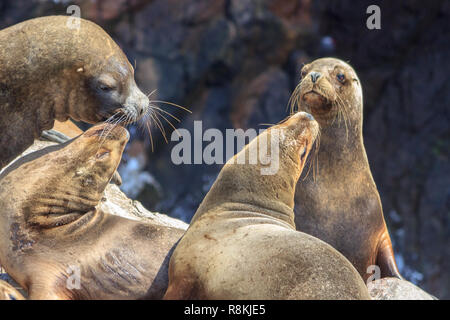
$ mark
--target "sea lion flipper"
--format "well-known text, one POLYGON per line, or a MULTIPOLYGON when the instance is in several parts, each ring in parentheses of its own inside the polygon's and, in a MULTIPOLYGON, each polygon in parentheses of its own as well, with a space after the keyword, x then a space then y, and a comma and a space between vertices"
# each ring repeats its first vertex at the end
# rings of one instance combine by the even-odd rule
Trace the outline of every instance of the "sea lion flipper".
POLYGON ((403 279, 400 273, 396 264, 393 250, 391 241, 388 233, 386 229, 386 231, 380 239, 378 251, 376 259, 376 263, 380 268, 380 273, 381 278, 390 277, 394 277, 399 279, 403 279))

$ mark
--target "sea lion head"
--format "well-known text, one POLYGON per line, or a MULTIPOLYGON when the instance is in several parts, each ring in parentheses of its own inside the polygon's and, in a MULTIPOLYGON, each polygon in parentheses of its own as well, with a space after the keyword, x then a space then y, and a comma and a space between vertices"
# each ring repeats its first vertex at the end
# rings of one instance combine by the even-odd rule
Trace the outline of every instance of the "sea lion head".
MULTIPOLYGON (((64 95, 69 97, 56 100, 65 106, 56 106, 55 113, 58 120, 63 120, 69 116, 75 120, 91 123, 97 123, 108 119, 112 122, 129 123, 137 121, 149 110, 149 99, 138 87, 134 78, 134 69, 127 57, 117 43, 98 25, 88 20, 79 19, 79 28, 71 28, 68 22, 71 18, 55 16, 42 21, 48 33, 46 38, 45 49, 52 52, 54 68, 56 73, 62 72, 62 77, 54 77, 59 81, 57 85, 66 89, 64 95)), ((59 97, 58 93, 53 93, 54 96, 59 97)), ((54 85, 51 90, 55 91, 54 85)))
POLYGON ((120 123, 129 123, 137 121, 147 112, 149 105, 149 99, 139 88, 136 84, 134 77, 134 70, 126 58, 110 57, 107 63, 100 65, 87 62, 83 64, 83 67, 78 67, 75 71, 77 75, 80 90, 83 95, 78 95, 79 101, 77 101, 78 108, 71 110, 70 115, 76 120, 81 120, 91 123, 108 120, 120 123))
POLYGON ((12 208, 20 208, 20 210, 13 209, 18 216, 23 216, 18 221, 24 220, 27 225, 41 230, 54 228, 70 224, 90 212, 95 212, 95 207, 103 197, 103 192, 117 168, 121 159, 122 154, 129 137, 127 130, 121 126, 107 123, 102 123, 91 128, 78 137, 61 145, 41 156, 33 158, 33 153, 29 155, 31 160, 20 165, 4 177, 0 189, 1 200, 7 207, 9 203, 12 208), (8 194, 14 194, 13 199, 8 194))
POLYGON ((71 184, 83 188, 88 188, 92 192, 99 194, 98 199, 103 192, 120 162, 124 148, 129 138, 129 133, 123 126, 106 123, 102 123, 91 128, 85 132, 64 149, 62 149, 60 154, 55 155, 54 160, 64 164, 66 172, 70 172, 68 176, 71 184), (73 160, 67 156, 75 157, 73 160))
POLYGON ((311 114, 302 111, 294 114, 280 123, 268 129, 271 130, 279 130, 280 148, 280 157, 284 157, 287 160, 292 161, 297 164, 296 176, 300 176, 312 147, 319 133, 319 126, 317 122, 311 114))
POLYGON ((341 121, 346 122, 355 120, 359 121, 362 114, 362 91, 359 79, 351 66, 341 60, 333 58, 321 58, 303 66, 301 73, 302 78, 291 97, 292 108, 311 113, 319 123, 321 127, 326 127, 335 123, 339 126, 341 121))

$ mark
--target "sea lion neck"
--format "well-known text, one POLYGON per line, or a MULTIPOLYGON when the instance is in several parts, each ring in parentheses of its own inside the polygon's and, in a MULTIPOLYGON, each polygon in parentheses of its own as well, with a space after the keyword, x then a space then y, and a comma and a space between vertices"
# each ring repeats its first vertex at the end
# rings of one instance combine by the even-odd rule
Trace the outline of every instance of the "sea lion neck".
POLYGON ((252 215, 256 217, 267 216, 287 224, 294 228, 294 215, 293 211, 295 187, 311 146, 305 146, 305 151, 301 160, 299 151, 301 143, 294 138, 290 128, 278 127, 270 128, 261 134, 247 145, 244 149, 227 162, 221 171, 218 177, 193 217, 192 222, 203 216, 207 216, 209 211, 219 207, 232 215, 248 217, 252 215), (278 161, 276 170, 268 174, 262 174, 261 158, 258 158, 256 165, 251 163, 251 157, 258 153, 261 145, 266 145, 267 141, 275 141, 278 148, 271 147, 271 161, 278 161))

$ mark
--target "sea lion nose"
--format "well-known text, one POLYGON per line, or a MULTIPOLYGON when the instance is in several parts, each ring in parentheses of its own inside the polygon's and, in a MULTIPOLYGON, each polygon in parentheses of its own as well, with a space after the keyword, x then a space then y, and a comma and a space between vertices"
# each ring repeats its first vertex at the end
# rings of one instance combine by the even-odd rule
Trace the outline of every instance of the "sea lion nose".
POLYGON ((142 94, 141 97, 140 101, 139 112, 141 116, 145 113, 146 113, 150 103, 149 99, 146 95, 142 94))
POLYGON ((299 113, 298 111, 298 116, 303 118, 307 118, 310 122, 311 121, 315 120, 313 116, 310 114, 306 112, 300 111, 299 113))
POLYGON ((318 72, 314 72, 314 71, 310 73, 311 79, 313 83, 317 83, 315 82, 320 78, 321 74, 318 72))
POLYGON ((311 121, 315 120, 314 119, 314 118, 311 114, 307 113, 304 115, 311 121))

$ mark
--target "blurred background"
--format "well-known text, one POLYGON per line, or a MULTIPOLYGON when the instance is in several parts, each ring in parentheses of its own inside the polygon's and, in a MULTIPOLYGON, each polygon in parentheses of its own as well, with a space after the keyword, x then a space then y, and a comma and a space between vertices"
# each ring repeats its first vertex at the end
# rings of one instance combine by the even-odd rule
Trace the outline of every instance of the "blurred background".
MULTIPOLYGON (((180 123, 167 116, 176 127, 193 131, 193 120, 203 120, 203 129, 249 128, 262 129, 261 123, 276 123, 288 114, 286 107, 291 93, 300 79, 299 71, 302 65, 322 56, 334 56, 349 62, 359 75, 364 90, 364 140, 373 175, 378 187, 400 270, 403 276, 439 298, 450 299, 450 222, 449 108, 450 96, 450 1, 355 1, 265 0, 175 0, 59 1, 1 0, 0 5, 0 27, 3 28, 33 17, 65 13, 70 4, 80 5, 82 18, 90 19, 104 28, 122 48, 136 68, 137 83, 146 94, 158 89, 151 97, 180 104, 192 110, 192 114, 171 106, 158 103, 160 107, 180 119, 180 123), (366 9, 372 3, 381 7, 381 30, 368 30, 366 9)), ((165 142, 157 127, 153 128, 154 153, 151 149, 148 132, 138 126, 129 127, 132 137, 120 168, 124 182, 122 189, 129 197, 140 200, 149 210, 162 212, 189 222, 219 172, 221 165, 173 165, 170 156, 175 142, 170 142, 171 126, 162 120, 169 142, 165 142)))

